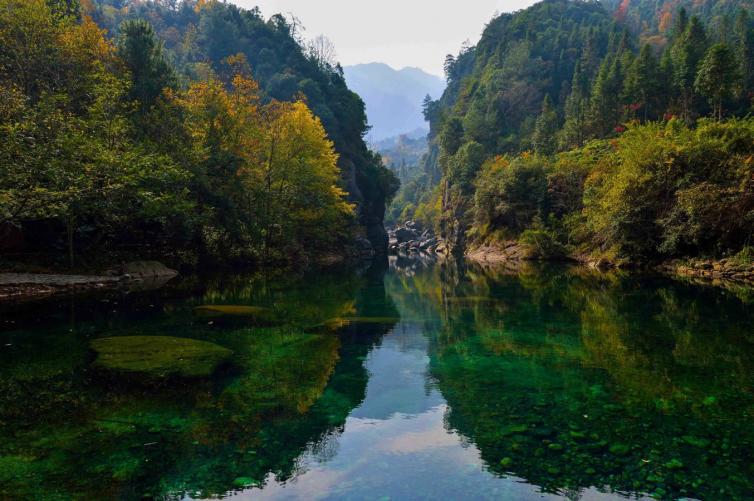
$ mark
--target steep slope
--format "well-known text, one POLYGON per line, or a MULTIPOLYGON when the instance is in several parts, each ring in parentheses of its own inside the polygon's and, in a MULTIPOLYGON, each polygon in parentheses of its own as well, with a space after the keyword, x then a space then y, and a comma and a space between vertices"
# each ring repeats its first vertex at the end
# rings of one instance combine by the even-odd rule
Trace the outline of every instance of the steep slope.
POLYGON ((368 119, 371 127, 368 137, 372 141, 378 141, 412 131, 419 128, 426 128, 426 123, 422 114, 422 102, 426 95, 439 98, 445 87, 443 80, 433 75, 428 74, 417 68, 405 68, 397 71, 384 63, 372 63, 345 67, 344 72, 348 86, 360 95, 365 102, 368 119))
POLYGON ((548 225, 548 217, 563 218, 563 212, 554 211, 547 203, 570 203, 568 211, 578 213, 591 151, 582 152, 587 158, 571 162, 574 172, 554 174, 550 161, 556 153, 581 148, 594 139, 616 138, 638 122, 679 120, 692 127, 702 117, 744 116, 751 112, 754 93, 754 19, 746 12, 751 0, 721 2, 689 1, 690 14, 681 15, 683 2, 546 0, 521 11, 497 17, 488 24, 478 44, 446 58, 447 89, 439 100, 425 105, 425 113, 430 123, 429 153, 424 163, 424 186, 406 206, 415 205, 405 216, 436 227, 452 249, 463 252, 469 237, 476 242, 490 238, 515 238, 533 225, 548 225), (650 38, 660 30, 666 30, 662 40, 650 38), (566 198, 554 201, 547 198, 557 193, 566 198), (670 20, 662 13, 672 12, 670 20))
POLYGON ((517 13, 501 15, 489 23, 476 47, 467 48, 456 57, 449 56, 446 62, 448 87, 441 99, 428 107, 427 112, 431 124, 430 151, 425 166, 429 181, 443 180, 442 190, 433 192, 434 199, 425 200, 425 205, 442 207, 442 214, 434 213, 435 223, 442 221, 441 232, 453 248, 463 249, 466 229, 470 223, 467 212, 469 202, 473 197, 473 180, 485 159, 495 155, 520 151, 529 148, 537 117, 541 111, 544 98, 548 96, 561 110, 564 106, 577 63, 585 80, 591 80, 598 71, 600 61, 620 34, 606 10, 596 3, 561 0, 547 0, 517 13))
POLYGON ((179 2, 96 0, 91 14, 100 26, 106 28, 111 36, 118 37, 118 28, 125 19, 146 19, 152 24, 184 80, 199 78, 208 71, 223 72, 223 60, 240 52, 248 60, 254 76, 269 98, 290 101, 303 93, 309 106, 323 123, 340 156, 339 163, 346 188, 352 201, 358 204, 359 223, 377 253, 384 253, 388 239, 382 224, 386 201, 397 188, 397 181, 369 150, 363 138, 367 130, 367 121, 363 102, 358 95, 348 89, 340 66, 320 60, 316 54, 306 53, 298 39, 297 27, 278 14, 265 21, 258 9, 247 10, 228 3, 212 0, 186 0, 179 2))

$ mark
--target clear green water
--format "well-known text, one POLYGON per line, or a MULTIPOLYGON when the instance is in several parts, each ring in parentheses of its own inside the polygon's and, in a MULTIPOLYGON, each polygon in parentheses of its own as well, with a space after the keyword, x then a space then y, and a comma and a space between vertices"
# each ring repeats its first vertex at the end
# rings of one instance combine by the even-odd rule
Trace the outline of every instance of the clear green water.
POLYGON ((580 269, 528 268, 515 273, 407 262, 361 274, 318 275, 297 279, 182 279, 158 291, 60 300, 0 309, 0 499, 192 499, 224 497, 238 499, 604 499, 646 497, 721 500, 754 499, 754 303, 747 295, 642 276, 593 275, 580 269), (176 336, 213 342, 234 351, 232 360, 211 378, 187 380, 115 376, 92 365, 91 339, 126 335, 176 336), (204 318, 192 313, 195 305, 261 305, 273 312, 263 321, 237 317, 204 318))

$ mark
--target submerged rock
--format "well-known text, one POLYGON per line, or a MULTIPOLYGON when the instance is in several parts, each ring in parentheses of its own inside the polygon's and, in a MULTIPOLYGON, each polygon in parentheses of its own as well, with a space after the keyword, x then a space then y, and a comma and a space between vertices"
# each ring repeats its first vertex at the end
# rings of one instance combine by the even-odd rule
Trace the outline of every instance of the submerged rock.
POLYGON ((180 376, 185 377, 205 377, 211 375, 218 366, 229 359, 234 352, 213 343, 191 339, 160 336, 133 336, 104 338, 91 341, 90 346, 98 355, 93 365, 101 368, 118 372, 131 373, 154 377, 180 376))
POLYGON ((250 317, 255 317, 269 313, 269 309, 264 307, 241 305, 203 305, 194 308, 194 313, 201 316, 227 316, 250 317))
POLYGON ((313 325, 306 328, 304 332, 313 333, 320 333, 333 332, 345 327, 352 325, 359 324, 386 325, 394 325, 402 320, 398 317, 339 317, 335 318, 329 319, 319 324, 313 325))

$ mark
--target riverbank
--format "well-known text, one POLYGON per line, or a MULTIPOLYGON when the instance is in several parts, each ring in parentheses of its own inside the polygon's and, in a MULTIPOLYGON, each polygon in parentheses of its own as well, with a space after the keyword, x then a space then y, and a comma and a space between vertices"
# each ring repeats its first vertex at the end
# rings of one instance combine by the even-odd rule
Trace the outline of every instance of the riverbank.
POLYGON ((0 302, 21 301, 40 298, 62 294, 116 288, 124 283, 122 277, 48 274, 18 273, 0 273, 0 302))
POLYGON ((0 273, 0 303, 38 299, 51 296, 104 290, 127 289, 161 285, 178 275, 177 271, 171 269, 158 262, 148 261, 140 261, 125 264, 115 270, 110 270, 105 274, 93 275, 73 274, 35 273, 0 273))
MULTIPOLYGON (((721 285, 732 284, 749 287, 754 287, 754 263, 746 262, 731 258, 725 258, 717 260, 711 259, 690 258, 688 259, 676 259, 653 265, 633 265, 628 268, 649 269, 674 278, 680 278, 713 285, 721 285)), ((514 262, 531 261, 539 260, 527 245, 514 241, 506 241, 498 243, 488 243, 470 248, 465 252, 465 257, 470 260, 481 264, 498 265, 514 262)), ((603 270, 626 268, 625 265, 615 263, 605 259, 582 254, 569 255, 553 260, 573 262, 594 269, 603 270)))

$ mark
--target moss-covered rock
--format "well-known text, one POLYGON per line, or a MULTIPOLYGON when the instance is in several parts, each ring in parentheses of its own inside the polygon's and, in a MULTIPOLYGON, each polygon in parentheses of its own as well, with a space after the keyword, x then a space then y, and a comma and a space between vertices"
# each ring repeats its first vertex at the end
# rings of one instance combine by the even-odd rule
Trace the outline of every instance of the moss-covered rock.
POLYGON ((159 336, 133 336, 96 339, 89 345, 98 355, 94 365, 104 369, 120 372, 140 374, 152 377, 180 376, 185 377, 202 377, 211 375, 220 364, 228 360, 234 352, 212 343, 190 339, 159 336))

